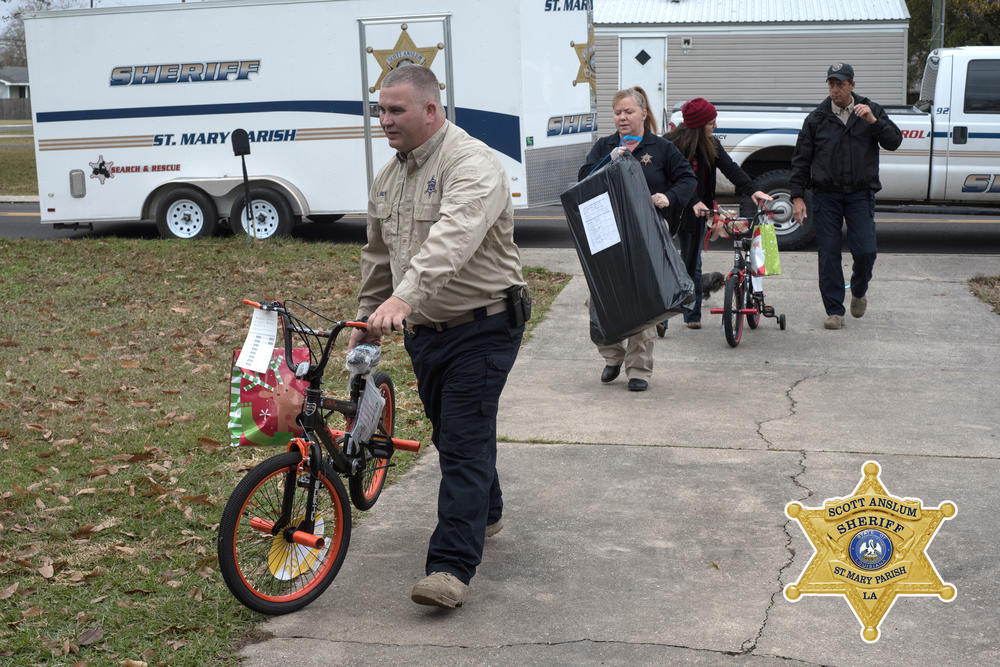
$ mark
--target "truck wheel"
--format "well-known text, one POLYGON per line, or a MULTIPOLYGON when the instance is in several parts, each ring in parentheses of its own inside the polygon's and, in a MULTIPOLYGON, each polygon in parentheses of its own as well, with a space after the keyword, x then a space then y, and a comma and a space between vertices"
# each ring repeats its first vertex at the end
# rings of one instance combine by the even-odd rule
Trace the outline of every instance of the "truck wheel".
POLYGON ((255 227, 252 231, 247 218, 244 203, 244 197, 241 192, 234 202, 230 214, 230 225, 234 232, 242 231, 248 235, 252 235, 259 239, 265 239, 277 236, 287 236, 293 228, 294 221, 291 209, 286 199, 280 193, 270 188, 255 188, 250 190, 252 221, 255 227))
POLYGON ((170 191, 162 197, 157 208, 156 222, 161 237, 167 239, 188 239, 210 237, 215 233, 217 222, 217 211, 211 198, 199 190, 188 187, 179 187, 170 191))
MULTIPOLYGON (((793 204, 790 194, 790 187, 791 170, 774 170, 760 175, 755 181, 753 187, 772 196, 775 200, 768 206, 776 212, 771 220, 774 226, 780 250, 792 250, 801 248, 809 244, 815 237, 815 230, 808 215, 800 225, 792 219, 793 204)), ((742 214, 748 217, 753 215, 755 209, 752 201, 747 198, 743 205, 742 214)), ((808 214, 812 209, 811 193, 807 191, 805 198, 808 214)))

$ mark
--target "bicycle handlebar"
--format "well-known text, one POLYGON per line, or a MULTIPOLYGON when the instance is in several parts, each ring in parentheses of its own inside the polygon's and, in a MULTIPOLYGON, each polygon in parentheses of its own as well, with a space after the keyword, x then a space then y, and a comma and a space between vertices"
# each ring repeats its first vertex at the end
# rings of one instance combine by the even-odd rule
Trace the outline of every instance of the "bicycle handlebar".
MULTIPOLYGON (((367 322, 352 320, 330 321, 334 327, 329 331, 318 330, 304 325, 300 319, 293 314, 279 301, 255 301, 243 298, 243 303, 263 310, 276 312, 281 319, 286 366, 298 376, 297 369, 292 362, 292 347, 291 334, 295 332, 303 336, 313 336, 327 339, 326 343, 318 353, 319 358, 314 367, 310 362, 310 367, 302 377, 310 380, 314 373, 322 374, 334 342, 341 331, 345 328, 367 329, 367 322)), ((324 319, 325 317, 303 306, 307 310, 324 319)))

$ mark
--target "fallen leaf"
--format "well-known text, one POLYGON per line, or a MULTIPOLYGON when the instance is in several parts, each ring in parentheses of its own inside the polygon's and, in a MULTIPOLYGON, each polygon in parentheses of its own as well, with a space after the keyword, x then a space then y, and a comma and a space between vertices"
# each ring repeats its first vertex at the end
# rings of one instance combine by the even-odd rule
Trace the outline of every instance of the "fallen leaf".
POLYGON ((123 667, 148 667, 148 663, 143 661, 139 661, 130 659, 127 659, 120 662, 119 661, 119 665, 123 667))
POLYGON ((95 532, 95 526, 90 524, 86 524, 79 527, 72 535, 73 538, 78 539, 82 539, 88 537, 95 532))
POLYGON ((189 590, 188 597, 200 602, 202 601, 203 597, 202 591, 196 586, 192 586, 189 590))
POLYGON ((8 599, 16 592, 19 586, 19 582, 15 582, 2 591, 0 591, 0 600, 8 599))
POLYGON ((39 616, 45 612, 39 606, 33 606, 28 609, 21 612, 24 619, 33 618, 39 616))
POLYGON ((37 570, 42 577, 46 579, 50 579, 54 574, 54 569, 52 564, 48 564, 41 567, 37 570))
POLYGON ((81 633, 77 639, 77 644, 81 646, 87 646, 99 641, 103 638, 103 631, 99 628, 92 628, 81 633))
POLYGON ((95 487, 90 487, 88 488, 80 489, 75 495, 79 496, 82 495, 91 495, 96 494, 97 490, 95 487))

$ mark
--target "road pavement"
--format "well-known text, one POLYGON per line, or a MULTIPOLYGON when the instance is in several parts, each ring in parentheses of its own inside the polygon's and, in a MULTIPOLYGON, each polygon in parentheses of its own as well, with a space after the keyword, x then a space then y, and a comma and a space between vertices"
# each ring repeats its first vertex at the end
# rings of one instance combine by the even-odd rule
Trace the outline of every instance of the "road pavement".
MULTIPOLYGON (((241 649, 247 665, 271 665, 291 660, 301 665, 672 664, 997 664, 1000 660, 1000 581, 994 544, 1000 521, 993 505, 1000 473, 998 408, 1000 317, 969 293, 965 280, 976 274, 1000 275, 1000 255, 880 255, 866 313, 837 332, 824 330, 814 253, 782 253, 783 275, 765 278, 766 299, 788 318, 785 332, 767 318, 734 349, 725 344, 720 316, 703 313, 703 330, 686 329, 677 318, 655 348, 655 367, 648 392, 627 392, 624 376, 606 386, 598 380, 603 363, 589 339, 584 280, 572 249, 525 249, 524 263, 565 271, 574 276, 522 350, 500 403, 498 466, 505 493, 505 527, 488 545, 464 607, 451 611, 418 606, 409 601, 410 586, 422 577, 426 543, 434 525, 438 474, 434 447, 400 482, 384 491, 378 505, 354 531, 344 567, 328 591, 307 609, 263 623, 266 639, 241 649), (827 498, 851 496, 869 459, 881 464, 881 481, 892 496, 920 498, 927 507, 953 501, 958 515, 942 524, 927 552, 944 581, 957 586, 957 598, 899 597, 881 624, 881 640, 867 645, 860 637, 861 626, 844 597, 806 596, 791 604, 781 591, 800 577, 814 550, 796 523, 783 514, 788 501, 819 508, 827 498)), ((724 270, 732 260, 729 252, 709 251, 705 270, 724 270)))

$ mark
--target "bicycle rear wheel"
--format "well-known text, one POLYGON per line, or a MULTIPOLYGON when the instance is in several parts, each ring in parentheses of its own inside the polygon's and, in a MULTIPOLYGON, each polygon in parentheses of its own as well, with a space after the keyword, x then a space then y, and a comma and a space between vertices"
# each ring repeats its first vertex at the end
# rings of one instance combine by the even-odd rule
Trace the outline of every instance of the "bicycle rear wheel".
MULTIPOLYGON (((358 509, 364 511, 370 509, 378 499, 385 482, 389 459, 375 455, 368 448, 364 448, 365 466, 349 478, 348 486, 351 500, 358 509)), ((385 401, 376 432, 391 437, 394 433, 395 400, 394 387, 390 376, 381 370, 372 375, 372 382, 377 387, 385 401)), ((352 425, 350 420, 347 427, 349 431, 352 425)))
POLYGON ((723 328, 727 342, 732 347, 736 347, 741 340, 743 329, 743 316, 740 311, 745 302, 743 286, 738 273, 733 273, 726 280, 723 314, 723 328))
POLYGON ((332 582, 343 563, 350 542, 351 520, 346 491, 339 477, 326 471, 317 473, 320 483, 316 493, 316 522, 311 534, 324 540, 318 549, 289 541, 290 529, 296 527, 305 519, 308 485, 312 473, 306 464, 298 471, 301 453, 292 451, 269 458, 252 469, 239 483, 228 500, 220 522, 218 540, 218 558, 221 574, 230 591, 242 604, 260 613, 276 615, 294 612, 315 600, 332 582), (291 483, 295 487, 289 490, 291 501, 287 524, 276 532, 269 527, 280 524, 286 488, 291 483))

